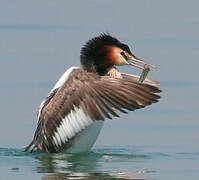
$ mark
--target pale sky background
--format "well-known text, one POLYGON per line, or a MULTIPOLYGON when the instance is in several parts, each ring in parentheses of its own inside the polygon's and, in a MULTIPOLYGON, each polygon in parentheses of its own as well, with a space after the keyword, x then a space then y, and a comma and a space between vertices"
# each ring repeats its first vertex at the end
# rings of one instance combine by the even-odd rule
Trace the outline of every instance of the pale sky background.
MULTIPOLYGON (((56 1, 52 0, 32 1, 21 0, 15 1, 8 0, 6 1, 0 1, 0 120, 1 124, 0 129, 0 147, 23 147, 31 141, 36 125, 36 116, 37 108, 53 86, 56 81, 67 68, 74 65, 79 65, 79 55, 81 47, 86 41, 102 32, 108 32, 123 42, 127 43, 136 56, 146 60, 155 65, 156 69, 150 73, 150 77, 161 82, 160 87, 163 90, 161 102, 148 108, 131 113, 113 122, 107 121, 96 145, 154 144, 159 142, 178 144, 185 141, 188 143, 198 139, 199 131, 198 113, 199 103, 199 82, 198 78, 199 56, 199 11, 198 13, 199 2, 194 0, 188 1, 183 0, 179 1, 139 0, 140 1, 128 0, 119 1, 113 0, 99 0, 72 1, 60 0, 56 1), (188 127, 192 129, 191 134, 187 131, 188 127)), ((140 73, 140 71, 136 71, 131 67, 120 67, 121 71, 140 73)))

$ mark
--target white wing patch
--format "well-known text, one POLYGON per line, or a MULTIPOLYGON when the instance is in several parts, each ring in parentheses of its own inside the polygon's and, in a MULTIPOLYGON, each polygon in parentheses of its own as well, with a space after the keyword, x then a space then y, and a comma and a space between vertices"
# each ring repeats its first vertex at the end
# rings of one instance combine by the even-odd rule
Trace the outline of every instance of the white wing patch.
POLYGON ((68 79, 73 71, 79 70, 82 68, 74 66, 72 67, 71 67, 65 71, 65 72, 56 83, 52 90, 51 89, 51 93, 53 90, 58 88, 62 86, 68 79))
POLYGON ((53 138, 55 143, 57 146, 61 146, 64 142, 65 143, 74 136, 93 123, 93 120, 87 115, 84 112, 81 108, 78 108, 74 106, 74 110, 73 110, 63 119, 61 124, 60 125, 56 130, 56 132, 53 138))
POLYGON ((64 73, 59 79, 56 83, 52 90, 50 91, 46 99, 42 101, 39 107, 38 112, 38 117, 37 115, 38 119, 37 122, 38 122, 43 108, 48 97, 52 94, 55 89, 59 88, 67 81, 70 76, 72 72, 77 71, 82 69, 79 67, 74 66, 72 67, 71 67, 64 72, 64 73))

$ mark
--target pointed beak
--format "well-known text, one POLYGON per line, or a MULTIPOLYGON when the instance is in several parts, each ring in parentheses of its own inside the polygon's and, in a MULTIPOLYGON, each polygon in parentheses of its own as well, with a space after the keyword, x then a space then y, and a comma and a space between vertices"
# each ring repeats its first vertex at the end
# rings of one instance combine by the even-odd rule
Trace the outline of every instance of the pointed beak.
POLYGON ((132 55, 129 55, 128 57, 128 61, 129 65, 130 65, 143 70, 145 69, 144 66, 146 64, 151 65, 149 64, 143 60, 139 59, 132 55))

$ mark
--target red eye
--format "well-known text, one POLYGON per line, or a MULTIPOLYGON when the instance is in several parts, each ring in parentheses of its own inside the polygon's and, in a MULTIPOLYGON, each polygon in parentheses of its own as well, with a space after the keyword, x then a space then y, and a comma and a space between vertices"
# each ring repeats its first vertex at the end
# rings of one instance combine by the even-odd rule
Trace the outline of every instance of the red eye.
POLYGON ((120 54, 123 56, 125 56, 125 53, 122 51, 120 54))
POLYGON ((125 52, 121 51, 123 52, 119 53, 123 56, 123 59, 124 57, 127 61, 128 59, 126 55, 125 52))

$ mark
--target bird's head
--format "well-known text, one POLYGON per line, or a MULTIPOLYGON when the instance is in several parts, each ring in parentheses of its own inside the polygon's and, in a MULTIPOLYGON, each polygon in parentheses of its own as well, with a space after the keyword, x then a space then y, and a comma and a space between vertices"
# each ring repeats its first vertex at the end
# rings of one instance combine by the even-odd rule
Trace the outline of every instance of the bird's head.
POLYGON ((84 70, 88 71, 89 72, 93 72, 97 73, 101 75, 105 74, 108 69, 114 66, 130 65, 141 69, 145 69, 142 65, 146 64, 143 60, 139 59, 133 55, 129 47, 125 44, 120 42, 120 41, 108 34, 102 34, 88 41, 83 47, 81 51, 81 56, 80 56, 82 67, 83 65, 84 70))

